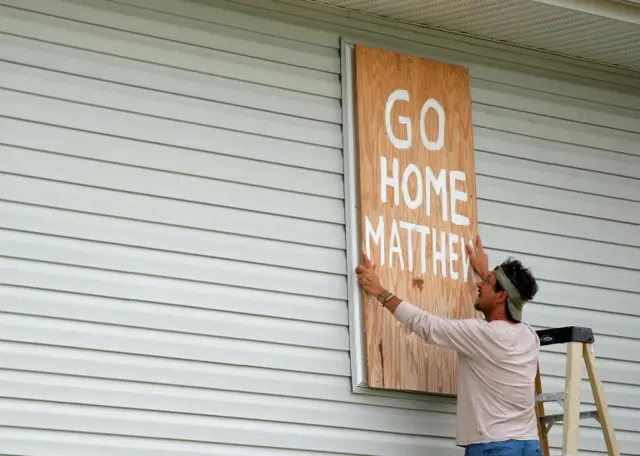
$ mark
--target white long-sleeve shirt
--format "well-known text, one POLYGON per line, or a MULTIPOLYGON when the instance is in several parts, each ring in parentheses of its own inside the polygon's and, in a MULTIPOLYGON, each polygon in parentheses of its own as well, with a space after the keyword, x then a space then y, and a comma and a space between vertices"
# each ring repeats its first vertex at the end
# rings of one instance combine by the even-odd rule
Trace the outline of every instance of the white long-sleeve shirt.
POLYGON ((428 343, 455 350, 458 354, 459 372, 458 383, 456 443, 460 446, 512 439, 521 440, 535 440, 539 439, 535 409, 535 378, 540 347, 539 339, 534 329, 525 323, 513 324, 503 321, 488 322, 481 319, 443 319, 427 312, 407 302, 401 302, 393 315, 408 328, 428 343))

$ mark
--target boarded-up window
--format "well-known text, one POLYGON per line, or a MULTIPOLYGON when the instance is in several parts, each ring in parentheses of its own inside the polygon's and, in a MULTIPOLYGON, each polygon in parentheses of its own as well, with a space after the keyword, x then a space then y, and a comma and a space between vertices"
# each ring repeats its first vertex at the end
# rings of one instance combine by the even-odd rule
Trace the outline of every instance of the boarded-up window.
MULTIPOLYGON (((472 241, 477 234, 475 173, 469 73, 466 68, 358 45, 354 49, 355 125, 357 179, 361 246, 379 267, 383 285, 399 297, 441 317, 458 319, 477 317, 473 304, 476 293, 472 272, 464 246, 472 241)), ((411 390, 442 394, 456 394, 457 361, 455 352, 427 345, 409 332, 374 300, 365 298, 363 303, 368 385, 377 388, 411 390)))

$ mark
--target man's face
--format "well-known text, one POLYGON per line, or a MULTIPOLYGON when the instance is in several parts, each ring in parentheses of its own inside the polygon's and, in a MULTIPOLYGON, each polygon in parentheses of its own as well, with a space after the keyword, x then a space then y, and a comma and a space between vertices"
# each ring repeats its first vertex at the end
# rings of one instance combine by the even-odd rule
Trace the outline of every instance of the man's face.
POLYGON ((487 276, 480 280, 477 285, 478 292, 475 303, 475 309, 485 314, 485 315, 491 312, 496 305, 498 301, 497 293, 494 288, 496 282, 495 273, 491 270, 487 276))

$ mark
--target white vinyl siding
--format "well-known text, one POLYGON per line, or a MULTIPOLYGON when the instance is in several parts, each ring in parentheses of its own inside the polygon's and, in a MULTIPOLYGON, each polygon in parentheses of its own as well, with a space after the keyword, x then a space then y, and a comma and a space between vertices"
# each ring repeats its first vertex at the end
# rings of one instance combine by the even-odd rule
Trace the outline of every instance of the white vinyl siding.
MULTIPOLYGON (((555 56, 548 60, 434 32, 430 36, 379 21, 356 21, 333 10, 294 0, 122 0, 0 0, 0 445, 0 454, 135 456, 189 454, 237 456, 461 455, 454 442, 455 409, 452 400, 404 394, 352 394, 351 389, 345 251, 341 92, 339 43, 342 35, 464 64, 471 69, 480 230, 493 264, 512 254, 522 259, 540 279, 540 294, 524 315, 537 327, 580 325, 594 327, 598 361, 623 455, 640 455, 640 203, 640 78, 628 72, 573 65, 555 56)), ((550 347, 542 357, 545 391, 561 391, 564 374, 563 347, 550 347)), ((580 433, 582 456, 606 451, 598 423, 586 421, 580 433)), ((557 447, 561 428, 551 431, 557 447)))

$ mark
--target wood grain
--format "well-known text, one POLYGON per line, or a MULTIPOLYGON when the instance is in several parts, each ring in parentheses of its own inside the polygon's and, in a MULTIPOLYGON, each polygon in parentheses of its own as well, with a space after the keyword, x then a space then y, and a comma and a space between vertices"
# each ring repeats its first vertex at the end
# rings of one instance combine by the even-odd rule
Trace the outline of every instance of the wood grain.
MULTIPOLYGON (((478 317, 473 307, 476 292, 472 271, 463 245, 475 238, 477 232, 475 171, 469 73, 466 68, 359 45, 355 49, 355 77, 360 231, 362 247, 379 267, 383 285, 399 297, 441 317, 458 319, 478 317), (385 111, 389 97, 398 89, 405 90, 410 100, 395 100, 388 112, 390 132, 386 128, 385 111), (420 122, 423 105, 430 99, 432 108, 426 110, 424 137, 421 133, 420 122), (439 143, 438 103, 444 115, 443 141, 439 143), (397 166, 397 179, 387 185, 381 179, 393 177, 397 166), (395 146, 390 138, 393 134, 399 141, 395 146), (438 179, 444 184, 437 193, 438 179), (430 141, 432 150, 427 148, 424 141, 430 141), (408 137, 408 119, 412 133, 408 137), (400 144, 410 138, 411 144, 400 144)), ((364 310, 368 385, 374 388, 408 390, 455 396, 457 379, 457 355, 450 350, 426 344, 408 331, 372 298, 364 295, 364 310)))

